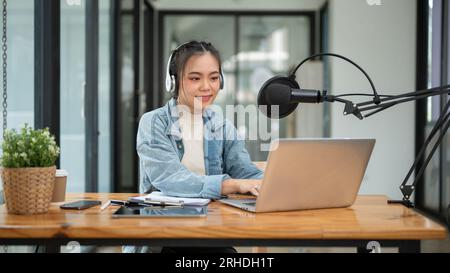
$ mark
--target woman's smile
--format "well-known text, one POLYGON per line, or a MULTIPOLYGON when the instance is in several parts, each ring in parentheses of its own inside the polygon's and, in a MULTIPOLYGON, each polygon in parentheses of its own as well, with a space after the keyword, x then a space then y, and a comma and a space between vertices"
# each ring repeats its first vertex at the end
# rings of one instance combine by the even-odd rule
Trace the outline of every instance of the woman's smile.
POLYGON ((211 95, 205 95, 201 96, 196 96, 195 98, 202 101, 203 102, 209 102, 213 96, 211 95))

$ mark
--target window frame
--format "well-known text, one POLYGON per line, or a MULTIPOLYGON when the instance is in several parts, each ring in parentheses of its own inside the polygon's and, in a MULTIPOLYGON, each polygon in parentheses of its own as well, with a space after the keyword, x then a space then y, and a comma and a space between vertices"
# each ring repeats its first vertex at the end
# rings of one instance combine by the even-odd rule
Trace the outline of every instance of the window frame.
MULTIPOLYGON (((428 88, 428 84, 430 72, 428 68, 428 53, 429 47, 428 43, 429 33, 429 0, 417 0, 417 50, 416 89, 421 90, 428 88)), ((449 197, 445 195, 444 188, 446 168, 445 167, 446 145, 445 139, 439 147, 440 154, 439 163, 439 210, 433 209, 426 206, 425 198, 427 189, 424 175, 418 182, 415 198, 416 208, 428 216, 443 223, 447 223, 447 208, 444 204, 444 199, 449 197)), ((448 1, 442 0, 442 9, 441 36, 442 40, 441 51, 442 57, 440 67, 440 85, 446 85, 449 81, 449 41, 449 5, 448 1)), ((427 120, 427 100, 421 100, 416 102, 416 143, 415 147, 417 155, 425 141, 425 136, 427 120)), ((440 110, 441 112, 450 96, 442 94, 441 99, 440 110)), ((422 164, 426 155, 423 156, 418 166, 422 164)), ((416 173, 419 169, 420 168, 416 168, 416 173)))

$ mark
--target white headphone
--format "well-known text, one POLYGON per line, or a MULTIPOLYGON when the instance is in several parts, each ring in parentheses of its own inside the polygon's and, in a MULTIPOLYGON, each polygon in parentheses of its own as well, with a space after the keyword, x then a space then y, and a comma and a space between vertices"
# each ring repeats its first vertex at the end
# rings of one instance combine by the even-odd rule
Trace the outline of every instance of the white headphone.
MULTIPOLYGON (((165 83, 166 87, 166 91, 170 93, 174 93, 176 89, 176 79, 175 75, 171 74, 170 73, 170 66, 172 62, 172 59, 176 52, 184 46, 192 42, 186 42, 177 47, 172 53, 169 58, 167 65, 166 76, 165 83)), ((224 78, 222 69, 221 64, 219 64, 220 68, 220 73, 219 77, 220 83, 220 89, 221 91, 224 87, 224 78)))

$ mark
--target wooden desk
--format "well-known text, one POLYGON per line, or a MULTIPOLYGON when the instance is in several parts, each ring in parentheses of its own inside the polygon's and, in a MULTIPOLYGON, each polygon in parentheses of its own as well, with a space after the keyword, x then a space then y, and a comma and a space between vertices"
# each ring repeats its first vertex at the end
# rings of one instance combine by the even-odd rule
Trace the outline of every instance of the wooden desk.
MULTIPOLYGON (((118 207, 110 207, 103 211, 96 207, 81 211, 59 210, 60 203, 53 204, 48 214, 31 216, 20 216, 7 214, 5 205, 0 206, 0 245, 47 245, 49 251, 58 251, 60 246, 76 240, 82 245, 143 245, 166 246, 303 246, 358 247, 364 249, 370 241, 378 241, 382 247, 399 247, 400 252, 420 252, 420 240, 439 239, 446 239, 446 229, 415 211, 399 205, 388 205, 384 196, 359 196, 355 204, 350 208, 258 214, 249 213, 214 201, 208 206, 208 216, 204 218, 171 219, 167 218, 127 219, 114 219, 110 216, 118 207)), ((106 200, 113 199, 125 200, 134 194, 90 194, 69 194, 66 202, 84 199, 106 200)))

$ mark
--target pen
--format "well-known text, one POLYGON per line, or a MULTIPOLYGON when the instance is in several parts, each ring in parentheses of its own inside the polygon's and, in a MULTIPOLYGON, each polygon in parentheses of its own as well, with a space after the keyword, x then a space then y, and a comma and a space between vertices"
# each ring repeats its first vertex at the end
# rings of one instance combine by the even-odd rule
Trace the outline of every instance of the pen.
POLYGON ((128 200, 130 201, 125 202, 125 206, 133 207, 137 207, 141 206, 146 207, 152 207, 155 205, 151 204, 150 204, 140 201, 128 200))
POLYGON ((111 200, 108 200, 106 203, 101 206, 100 210, 102 211, 107 208, 111 205, 111 200))
POLYGON ((179 203, 173 202, 154 201, 145 199, 147 200, 143 201, 133 200, 126 201, 118 200, 109 200, 104 204, 102 205, 100 209, 103 210, 107 208, 112 205, 119 206, 140 207, 138 206, 151 207, 158 206, 165 207, 163 206, 179 207, 183 207, 184 203, 183 202, 179 203))
POLYGON ((168 206, 183 207, 184 205, 184 203, 182 202, 172 202, 156 201, 146 198, 145 201, 146 204, 150 204, 160 206, 168 206))
POLYGON ((127 201, 115 200, 110 200, 111 204, 114 205, 126 205, 127 203, 127 201))
POLYGON ((127 203, 126 201, 114 200, 109 200, 104 204, 102 205, 100 209, 103 210, 107 208, 112 205, 120 205, 118 206, 126 205, 127 203))

